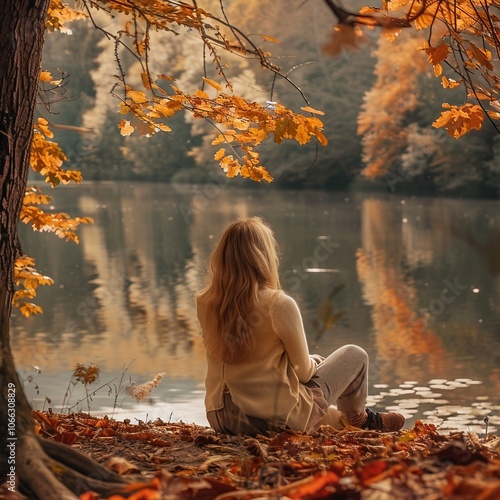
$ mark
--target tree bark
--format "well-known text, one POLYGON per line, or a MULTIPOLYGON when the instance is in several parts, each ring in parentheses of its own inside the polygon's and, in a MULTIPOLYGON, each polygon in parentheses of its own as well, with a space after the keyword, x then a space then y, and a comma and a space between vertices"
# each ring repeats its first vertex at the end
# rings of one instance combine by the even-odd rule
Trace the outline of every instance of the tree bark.
POLYGON ((10 346, 10 319, 14 289, 14 263, 22 253, 17 230, 21 206, 26 189, 33 124, 45 31, 45 20, 50 0, 0 0, 0 427, 0 483, 7 481, 7 486, 11 492, 19 491, 34 499, 75 500, 80 493, 91 490, 101 492, 117 489, 127 481, 112 473, 68 446, 47 442, 35 436, 31 408, 26 398, 16 370, 10 346))
POLYGON ((14 287, 13 278, 14 264, 21 251, 17 231, 19 215, 26 186, 29 164, 29 156, 33 127, 33 120, 41 62, 45 27, 44 22, 50 0, 3 0, 0 5, 0 210, 0 415, 8 417, 2 419, 1 439, 2 469, 8 444, 12 445, 26 430, 32 428, 31 412, 18 378, 10 348, 9 324, 14 287))

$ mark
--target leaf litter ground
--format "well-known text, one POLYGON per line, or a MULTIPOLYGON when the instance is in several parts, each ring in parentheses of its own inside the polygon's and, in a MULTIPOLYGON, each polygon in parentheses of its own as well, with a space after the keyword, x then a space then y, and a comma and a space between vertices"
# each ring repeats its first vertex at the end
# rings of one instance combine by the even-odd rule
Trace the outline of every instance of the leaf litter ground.
POLYGON ((453 498, 491 500, 500 498, 500 438, 492 435, 480 438, 477 434, 460 431, 446 435, 440 434, 434 425, 417 422, 413 428, 394 433, 348 429, 340 432, 325 426, 312 436, 288 431, 257 437, 221 435, 206 427, 193 424, 169 423, 159 420, 133 423, 89 416, 85 413, 63 414, 35 411, 33 415, 37 424, 37 433, 42 437, 65 443, 129 479, 127 487, 104 497, 92 492, 81 494, 81 500, 114 499, 220 499, 294 498, 385 499, 430 499, 453 498))

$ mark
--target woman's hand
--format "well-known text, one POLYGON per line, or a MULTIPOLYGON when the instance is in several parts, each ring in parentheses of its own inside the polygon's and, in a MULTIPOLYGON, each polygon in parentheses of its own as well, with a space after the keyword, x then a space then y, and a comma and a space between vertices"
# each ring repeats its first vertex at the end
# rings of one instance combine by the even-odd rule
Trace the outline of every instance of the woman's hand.
POLYGON ((310 358, 314 360, 317 365, 320 365, 325 359, 324 357, 318 354, 310 354, 310 358))

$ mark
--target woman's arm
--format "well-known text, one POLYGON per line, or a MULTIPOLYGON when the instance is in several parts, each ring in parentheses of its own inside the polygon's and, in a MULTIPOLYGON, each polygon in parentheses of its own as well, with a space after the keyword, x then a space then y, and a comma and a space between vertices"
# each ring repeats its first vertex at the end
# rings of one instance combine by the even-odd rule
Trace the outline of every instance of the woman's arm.
POLYGON ((312 376, 316 373, 317 367, 317 363, 310 357, 302 319, 299 308, 294 300, 282 292, 275 300, 271 307, 270 311, 273 327, 285 346, 289 359, 301 383, 309 381, 312 376))

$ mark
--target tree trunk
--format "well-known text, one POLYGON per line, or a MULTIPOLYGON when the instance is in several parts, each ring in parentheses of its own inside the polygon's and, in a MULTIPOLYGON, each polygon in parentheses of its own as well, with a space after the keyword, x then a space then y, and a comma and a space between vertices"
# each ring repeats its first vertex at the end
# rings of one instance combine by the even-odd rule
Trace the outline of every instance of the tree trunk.
POLYGON ((29 157, 45 29, 45 19, 50 0, 0 0, 0 253, 0 416, 0 482, 7 481, 8 488, 13 492, 18 490, 33 499, 77 499, 75 495, 90 490, 104 492, 122 486, 124 481, 70 447, 56 443, 44 442, 35 435, 30 407, 17 374, 10 346, 10 333, 9 328, 14 288, 13 275, 14 264, 21 251, 17 230, 21 206, 26 187, 29 164, 29 157))
MULTIPOLYGON (((30 410, 16 372, 10 348, 9 323, 13 292, 13 275, 14 263, 20 252, 17 231, 20 210, 26 186, 29 163, 29 154, 33 128, 33 116, 35 108, 43 45, 44 22, 49 0, 3 0, 0 5, 0 99, 0 279, 0 414, 9 416, 8 424, 12 424, 11 418, 15 413, 15 428, 9 427, 18 436, 32 426, 30 410), (15 412, 12 403, 15 398, 15 412)), ((1 454, 6 451, 7 440, 16 436, 6 434, 5 426, 1 431, 1 454)))

